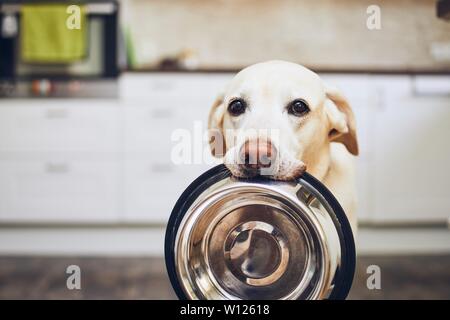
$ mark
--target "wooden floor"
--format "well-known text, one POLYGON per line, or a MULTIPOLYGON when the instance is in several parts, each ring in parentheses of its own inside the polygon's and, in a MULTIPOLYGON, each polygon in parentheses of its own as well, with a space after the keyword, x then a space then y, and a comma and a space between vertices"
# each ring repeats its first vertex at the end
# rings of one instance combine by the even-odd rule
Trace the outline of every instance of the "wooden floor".
MULTIPOLYGON (((85 258, 75 257, 71 258, 27 257, 0 257, 0 299, 175 299, 166 274, 163 260, 158 258, 85 258), (82 275, 81 290, 68 290, 66 286, 67 273, 65 273, 67 266, 72 264, 80 266, 82 275)), ((450 255, 446 256, 359 257, 356 277, 349 298, 354 299, 450 299, 450 255), (373 263, 381 267, 381 290, 368 290, 366 286, 366 268, 373 263)))

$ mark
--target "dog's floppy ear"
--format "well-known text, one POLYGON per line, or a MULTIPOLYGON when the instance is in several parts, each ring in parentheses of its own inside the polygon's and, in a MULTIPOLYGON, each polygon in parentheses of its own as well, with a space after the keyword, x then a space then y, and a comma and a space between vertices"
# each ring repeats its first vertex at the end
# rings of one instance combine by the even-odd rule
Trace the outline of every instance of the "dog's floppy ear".
POLYGON ((223 93, 217 97, 212 106, 209 113, 208 122, 208 134, 210 149, 213 156, 219 158, 224 156, 226 151, 224 134, 223 131, 223 124, 225 108, 223 104, 223 93))
POLYGON ((329 133, 329 140, 343 143, 346 147, 348 151, 354 155, 358 155, 359 151, 358 146, 356 130, 356 121, 352 110, 347 100, 340 91, 333 87, 325 85, 325 91, 327 98, 325 105, 331 126, 329 133))

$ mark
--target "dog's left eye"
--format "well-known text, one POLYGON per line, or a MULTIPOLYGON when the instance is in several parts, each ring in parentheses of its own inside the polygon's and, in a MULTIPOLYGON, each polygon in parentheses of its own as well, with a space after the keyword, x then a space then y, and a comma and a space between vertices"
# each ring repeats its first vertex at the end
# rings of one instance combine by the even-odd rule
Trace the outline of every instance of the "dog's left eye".
POLYGON ((298 99, 290 103, 288 107, 288 113, 298 117, 307 114, 310 110, 309 106, 308 105, 304 100, 298 99))

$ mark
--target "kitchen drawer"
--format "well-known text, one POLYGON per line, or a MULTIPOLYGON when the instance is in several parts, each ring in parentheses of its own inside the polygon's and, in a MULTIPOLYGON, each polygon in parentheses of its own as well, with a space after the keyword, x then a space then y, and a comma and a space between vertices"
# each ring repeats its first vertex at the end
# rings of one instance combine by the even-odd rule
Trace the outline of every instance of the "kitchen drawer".
POLYGON ((40 100, 15 102, 8 100, 0 105, 0 151, 37 151, 41 152, 52 151, 117 151, 120 143, 119 116, 119 108, 115 102, 105 103, 93 100, 77 101, 40 100))
POLYGON ((374 144, 375 156, 372 176, 374 195, 374 214, 373 219, 378 222, 389 222, 426 223, 435 222, 446 223, 450 216, 450 172, 448 168, 450 158, 448 137, 450 136, 450 98, 447 94, 415 92, 412 79, 406 78, 399 78, 394 83, 384 88, 384 100, 375 115, 374 120, 375 133, 374 138, 374 144))
POLYGON ((125 162, 125 219, 128 222, 138 222, 167 223, 171 212, 177 200, 186 187, 198 176, 210 167, 206 165, 175 165, 169 162, 155 160, 135 159, 128 159, 125 162))
POLYGON ((171 97, 173 98, 157 99, 155 98, 143 100, 143 99, 127 101, 124 102, 125 112, 128 113, 136 113, 138 116, 157 121, 168 121, 180 123, 196 121, 204 121, 208 118, 210 107, 213 102, 200 97, 192 97, 188 98, 180 97, 171 97))
POLYGON ((130 100, 142 98, 148 99, 153 98, 188 97, 203 97, 209 100, 213 100, 224 88, 228 82, 233 76, 233 74, 213 74, 209 73, 201 74, 159 73, 150 74, 127 74, 121 77, 120 83, 121 91, 121 96, 126 100, 130 100))
POLYGON ((0 161, 0 222, 24 222, 31 223, 36 222, 43 223, 48 222, 52 223, 67 222, 117 222, 119 217, 118 206, 119 208, 118 179, 120 167, 116 161, 81 161, 66 160, 61 158, 49 157, 48 159, 34 160, 21 159, 0 161))
POLYGON ((181 130, 192 137, 193 141, 198 141, 198 135, 201 139, 204 134, 206 142, 207 118, 207 111, 196 110, 187 104, 183 108, 166 106, 165 108, 143 107, 126 107, 124 111, 125 113, 125 150, 130 151, 136 151, 153 152, 159 148, 164 147, 170 147, 175 144, 171 139, 172 134, 177 130, 181 130))

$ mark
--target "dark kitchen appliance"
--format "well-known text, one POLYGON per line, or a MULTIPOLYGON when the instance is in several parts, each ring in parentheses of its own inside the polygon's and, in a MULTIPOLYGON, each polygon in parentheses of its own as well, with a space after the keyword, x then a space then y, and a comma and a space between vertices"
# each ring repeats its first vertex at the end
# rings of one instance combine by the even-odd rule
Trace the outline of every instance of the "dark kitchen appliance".
POLYGON ((117 1, 74 1, 69 3, 62 1, 19 1, 1 1, 0 6, 0 97, 24 97, 35 96, 58 97, 90 97, 113 96, 117 94, 117 79, 119 72, 118 57, 119 53, 118 36, 118 19, 119 5, 117 1), (28 4, 38 5, 42 4, 69 5, 83 6, 86 20, 86 55, 82 60, 69 63, 31 63, 24 61, 21 57, 21 7, 28 4))
POLYGON ((438 0, 437 3, 437 16, 442 19, 449 21, 450 21, 450 0, 438 0))

